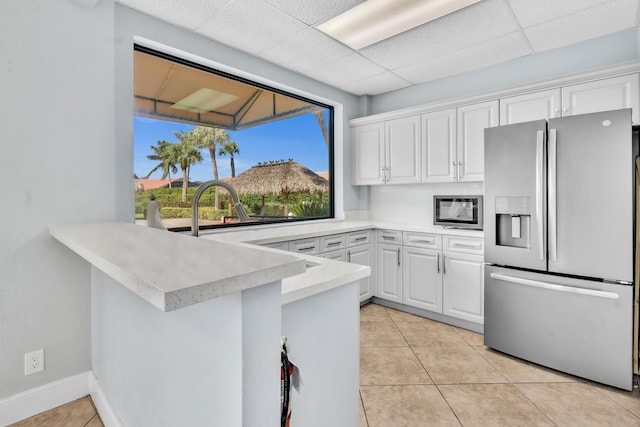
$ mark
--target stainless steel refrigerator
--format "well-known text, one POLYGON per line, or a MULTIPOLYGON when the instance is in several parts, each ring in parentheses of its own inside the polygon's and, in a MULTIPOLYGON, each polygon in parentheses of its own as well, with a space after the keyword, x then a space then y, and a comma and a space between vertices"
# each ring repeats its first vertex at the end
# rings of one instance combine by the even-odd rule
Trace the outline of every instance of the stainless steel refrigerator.
POLYGON ((508 354, 571 374, 631 391, 633 380, 633 343, 634 169, 631 110, 626 109, 488 128, 485 134, 485 345, 508 354))

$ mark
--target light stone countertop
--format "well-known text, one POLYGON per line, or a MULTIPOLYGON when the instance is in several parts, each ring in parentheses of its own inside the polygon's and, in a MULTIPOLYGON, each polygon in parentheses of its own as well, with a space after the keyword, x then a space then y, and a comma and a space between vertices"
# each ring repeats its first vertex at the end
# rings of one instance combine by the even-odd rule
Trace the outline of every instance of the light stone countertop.
POLYGON ((162 311, 170 311, 218 297, 276 281, 305 272, 306 261, 300 257, 290 253, 267 251, 254 246, 233 244, 188 236, 127 223, 91 223, 87 224, 63 224, 50 227, 50 234, 99 269, 162 311))

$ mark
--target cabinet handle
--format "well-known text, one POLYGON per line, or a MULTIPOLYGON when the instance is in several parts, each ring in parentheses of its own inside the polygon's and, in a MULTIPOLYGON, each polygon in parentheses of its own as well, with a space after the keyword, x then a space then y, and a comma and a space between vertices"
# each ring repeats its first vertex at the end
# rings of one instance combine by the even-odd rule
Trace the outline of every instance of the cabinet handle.
POLYGON ((471 248, 476 249, 480 248, 480 244, 479 243, 471 244, 467 244, 454 242, 450 245, 453 247, 471 248))
POLYGON ((298 248, 298 251, 307 251, 315 249, 315 246, 308 246, 310 247, 306 247, 298 248))
POLYGON ((383 166, 381 169, 381 181, 382 183, 386 183, 385 170, 385 169, 383 166))
POLYGON ((331 242, 327 243, 327 246, 331 247, 334 246, 342 244, 342 242, 341 241, 337 241, 335 242, 331 242))
POLYGON ((460 172, 460 168, 462 165, 462 161, 458 161, 458 171, 457 169, 458 182, 460 182, 462 177, 460 172))
POLYGON ((355 239, 356 242, 366 240, 367 238, 368 237, 365 236, 356 238, 355 239))
POLYGON ((453 167, 454 181, 457 181, 458 179, 457 172, 456 163, 454 160, 452 163, 453 167))
POLYGON ((351 263, 351 253, 349 249, 347 252, 347 262, 351 263))
POLYGON ((439 275, 440 271, 440 253, 438 253, 437 256, 437 272, 439 275))
POLYGON ((395 241, 396 240, 395 236, 383 236, 385 235, 382 236, 383 240, 391 240, 395 241))
POLYGON ((446 274, 446 255, 443 254, 442 259, 443 257, 442 268, 443 274, 446 274))
POLYGON ((415 240, 411 242, 413 243, 425 243, 430 244, 434 242, 434 239, 431 239, 427 240, 415 240))
POLYGON ((399 247, 397 250, 397 265, 399 266, 401 265, 400 260, 400 256, 401 252, 399 247))

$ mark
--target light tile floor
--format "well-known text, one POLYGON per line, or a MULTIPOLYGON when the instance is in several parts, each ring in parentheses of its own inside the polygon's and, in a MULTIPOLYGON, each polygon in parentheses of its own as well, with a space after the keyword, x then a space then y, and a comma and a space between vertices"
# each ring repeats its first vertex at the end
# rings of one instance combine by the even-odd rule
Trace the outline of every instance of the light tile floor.
MULTIPOLYGON (((361 309, 360 427, 396 427, 483 426, 492 427, 515 426, 574 426, 578 427, 601 426, 640 426, 640 391, 625 392, 564 374, 507 356, 484 347, 483 335, 370 303, 361 309)), ((14 424, 10 427, 48 427, 103 426, 90 398, 86 397, 14 424)))
POLYGON ((640 391, 625 392, 564 374, 499 353, 483 346, 483 335, 377 305, 370 304, 361 308, 360 427, 376 427, 499 426, 640 426, 640 391))

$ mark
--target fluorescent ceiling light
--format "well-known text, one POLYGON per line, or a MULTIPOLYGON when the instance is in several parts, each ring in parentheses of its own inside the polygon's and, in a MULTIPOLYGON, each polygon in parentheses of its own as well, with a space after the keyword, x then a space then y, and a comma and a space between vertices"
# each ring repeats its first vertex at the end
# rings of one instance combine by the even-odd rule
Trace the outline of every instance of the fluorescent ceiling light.
POLYGON ((172 108, 200 113, 209 112, 226 105, 234 101, 239 98, 238 96, 229 94, 206 88, 202 88, 172 105, 172 108))
POLYGON ((355 50, 360 49, 456 11, 476 3, 481 0, 368 0, 316 27, 321 31, 355 50))

